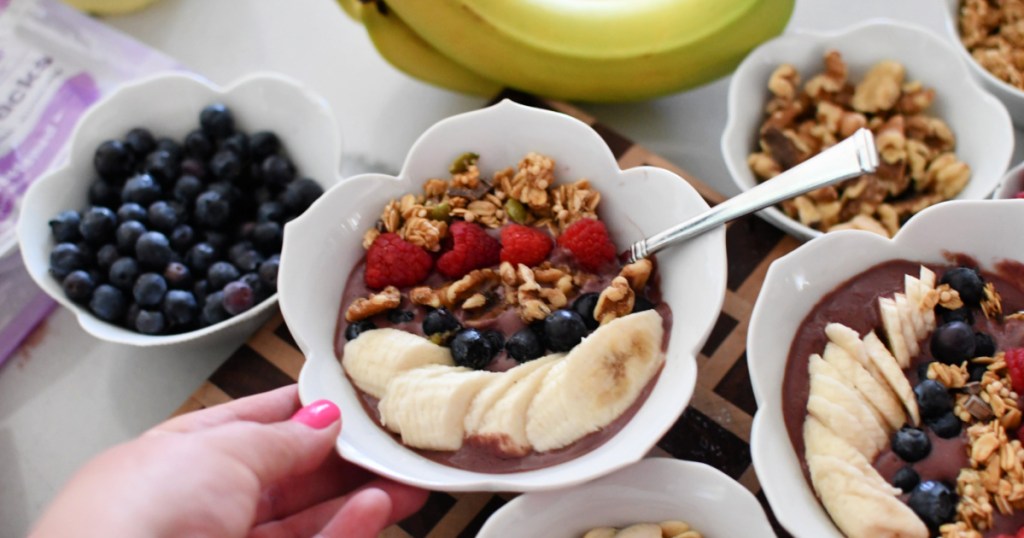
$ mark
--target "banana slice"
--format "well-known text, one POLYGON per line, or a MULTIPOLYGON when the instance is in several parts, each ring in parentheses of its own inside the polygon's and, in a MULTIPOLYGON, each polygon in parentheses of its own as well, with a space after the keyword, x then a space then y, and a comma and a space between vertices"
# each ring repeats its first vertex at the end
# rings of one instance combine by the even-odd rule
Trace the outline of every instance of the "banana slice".
MULTIPOLYGON (((920 354, 920 348, 918 343, 917 334, 919 330, 915 324, 921 322, 921 330, 923 330, 923 322, 920 320, 915 321, 916 306, 912 306, 904 294, 896 293, 893 299, 895 301, 898 314, 900 318, 900 326, 910 359, 920 354)), ((907 364, 909 367, 909 359, 907 364)))
MULTIPOLYGON (((475 432, 478 438, 505 456, 520 457, 529 453, 533 448, 527 437, 526 430, 527 411, 549 371, 562 359, 562 355, 551 355, 533 362, 544 361, 528 375, 509 387, 484 416, 475 432)), ((467 430, 467 434, 474 433, 467 430)))
POLYGON ((342 365, 353 382, 359 389, 376 398, 382 398, 387 385, 396 375, 411 369, 431 364, 450 365, 454 364, 449 350, 417 335, 391 328, 384 328, 362 333, 359 337, 347 343, 343 351, 342 365))
POLYGON ((585 534, 584 534, 583 538, 614 538, 617 532, 615 528, 609 527, 601 527, 599 528, 592 529, 585 534))
POLYGON ((569 352, 568 356, 549 371, 528 410, 526 430, 528 441, 540 452, 556 449, 567 445, 609 424, 630 406, 663 364, 664 358, 661 348, 663 332, 661 316, 653 309, 619 318, 600 327, 569 352))
POLYGON ((475 435, 479 430, 484 417, 505 394, 511 387, 536 370, 554 361, 564 357, 564 353, 548 355, 516 366, 506 371, 495 381, 487 385, 473 400, 464 421, 464 425, 467 436, 475 435))
POLYGON ((922 311, 926 328, 930 331, 936 327, 936 321, 934 309, 934 304, 929 301, 934 292, 936 283, 936 276, 934 272, 922 265, 920 268, 920 275, 919 279, 921 290, 921 302, 919 305, 922 311))
POLYGON ((629 526, 617 532, 614 536, 616 538, 662 538, 662 530, 659 525, 651 523, 642 523, 629 526))
POLYGON ((914 323, 916 341, 920 342, 925 338, 933 327, 929 327, 925 318, 925 311, 928 310, 924 307, 925 295, 926 292, 920 280, 910 275, 905 275, 905 294, 909 304, 914 323))
POLYGON ((909 382, 899 366, 896 360, 874 332, 872 331, 865 336, 863 340, 869 357, 883 375, 889 386, 902 403, 910 418, 912 424, 916 426, 920 423, 920 416, 915 396, 909 382))
POLYGON ((415 369, 402 373, 389 382, 378 407, 383 425, 401 434, 403 444, 420 449, 454 451, 462 446, 464 435, 464 420, 471 401, 487 384, 496 380, 501 374, 493 372, 475 371, 466 368, 438 365, 433 365, 415 369))
POLYGON ((855 467, 836 457, 818 456, 808 460, 812 483, 828 513, 839 529, 849 538, 874 538, 879 537, 902 538, 925 538, 929 536, 927 528, 911 509, 894 495, 879 490, 866 481, 855 467), (864 517, 867 513, 873 517, 864 517))
MULTIPOLYGON (((888 442, 888 436, 884 421, 874 414, 870 406, 855 389, 846 385, 840 373, 818 356, 813 354, 810 359, 809 371, 811 376, 810 389, 810 396, 822 398, 843 409, 853 417, 858 427, 851 429, 832 429, 835 433, 852 443, 852 438, 857 437, 870 439, 874 451, 864 454, 868 457, 872 457, 885 448, 888 442)), ((819 404, 817 408, 819 412, 835 412, 834 410, 823 408, 819 404)))
POLYGON ((900 402, 881 373, 876 377, 863 365, 868 365, 874 370, 879 370, 870 362, 864 343, 853 329, 837 323, 830 323, 825 328, 825 333, 839 348, 826 346, 823 357, 824 361, 838 370, 856 388, 871 407, 878 412, 888 426, 890 431, 899 429, 907 419, 900 402), (849 352, 852 348, 858 359, 854 360, 854 354, 849 352))
POLYGON ((809 461, 814 456, 832 456, 844 461, 857 469, 867 482, 879 490, 897 496, 901 491, 888 483, 862 454, 842 438, 826 427, 814 417, 808 416, 804 423, 803 431, 805 450, 805 458, 809 461))
POLYGON ((909 361, 910 357, 906 342, 903 333, 901 320, 896 303, 893 299, 885 298, 879 298, 878 303, 879 303, 880 315, 883 325, 893 356, 895 357, 900 368, 905 368, 909 366, 909 361))

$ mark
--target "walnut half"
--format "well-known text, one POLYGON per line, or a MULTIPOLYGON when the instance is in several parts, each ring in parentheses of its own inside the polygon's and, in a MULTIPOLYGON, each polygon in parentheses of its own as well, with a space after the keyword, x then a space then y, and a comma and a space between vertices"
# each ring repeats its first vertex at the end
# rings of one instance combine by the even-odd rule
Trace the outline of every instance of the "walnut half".
POLYGON ((345 315, 346 321, 351 322, 359 321, 388 310, 396 308, 401 304, 401 295, 399 290, 393 286, 388 286, 378 293, 372 293, 369 297, 356 299, 348 308, 345 315))

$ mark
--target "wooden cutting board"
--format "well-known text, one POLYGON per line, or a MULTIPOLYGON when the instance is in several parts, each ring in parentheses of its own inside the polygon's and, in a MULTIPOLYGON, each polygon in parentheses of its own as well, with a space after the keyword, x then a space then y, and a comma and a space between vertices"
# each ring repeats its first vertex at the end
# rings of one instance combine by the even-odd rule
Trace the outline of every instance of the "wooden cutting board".
MULTIPOLYGON (((731 222, 727 230, 728 279, 723 308, 698 358, 699 374, 696 389, 688 408, 649 455, 705 462, 721 470, 751 490, 761 502, 780 537, 789 536, 778 525, 763 495, 752 465, 749 444, 751 421, 756 408, 746 363, 746 337, 750 315, 770 263, 797 247, 799 242, 755 216, 731 222)), ((272 389, 295 382, 304 360, 279 313, 233 354, 182 405, 175 414, 188 412, 272 389)), ((515 495, 484 493, 444 493, 434 492, 422 512, 385 531, 384 538, 419 537, 439 538, 475 536, 488 517, 515 495)), ((638 145, 570 105, 540 99, 516 92, 507 92, 498 97, 568 114, 589 124, 604 138, 616 157, 621 168, 649 165, 669 169, 683 177, 712 205, 724 201, 724 197, 684 170, 638 145)))

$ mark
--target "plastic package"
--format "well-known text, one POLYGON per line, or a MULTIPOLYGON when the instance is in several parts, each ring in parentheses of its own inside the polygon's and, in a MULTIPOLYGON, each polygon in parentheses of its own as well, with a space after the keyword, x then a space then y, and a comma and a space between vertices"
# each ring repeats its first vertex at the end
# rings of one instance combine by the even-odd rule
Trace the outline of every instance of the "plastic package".
POLYGON ((0 364, 4 361, 34 326, 51 310, 54 303, 33 283, 21 264, 15 233, 18 202, 33 181, 62 160, 65 147, 79 118, 95 102, 121 84, 156 72, 181 68, 173 59, 55 0, 0 0, 0 305, 0 364))

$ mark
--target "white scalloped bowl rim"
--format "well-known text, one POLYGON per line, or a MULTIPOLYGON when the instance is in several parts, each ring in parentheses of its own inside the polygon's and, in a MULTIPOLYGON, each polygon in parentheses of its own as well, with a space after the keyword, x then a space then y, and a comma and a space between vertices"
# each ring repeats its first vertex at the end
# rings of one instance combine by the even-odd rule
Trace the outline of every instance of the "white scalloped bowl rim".
POLYGON ((595 478, 642 458, 684 410, 694 390, 697 371, 695 358, 716 319, 724 297, 726 267, 723 229, 717 230, 659 255, 664 293, 670 304, 681 304, 684 297, 696 308, 684 310, 676 306, 666 363, 647 401, 619 433, 591 452, 567 462, 537 470, 501 474, 466 471, 434 462, 397 442, 368 417, 334 354, 334 341, 342 291, 347 275, 363 254, 362 233, 376 221, 385 203, 406 193, 418 192, 425 178, 448 176, 448 166, 454 157, 470 150, 481 155, 481 173, 487 177, 533 150, 551 156, 557 161, 556 174, 563 182, 586 176, 602 194, 602 214, 620 247, 707 208, 707 204, 689 184, 668 170, 644 166, 621 171, 610 149, 593 129, 580 121, 560 113, 523 106, 507 100, 487 108, 450 117, 429 128, 414 144, 399 175, 365 174, 350 178, 326 193, 306 213, 286 226, 279 285, 282 311, 293 336, 307 358, 298 382, 303 403, 328 398, 342 407, 345 425, 337 443, 341 456, 382 476, 429 489, 449 491, 523 491, 563 487, 595 478))
POLYGON ((682 520, 705 536, 739 537, 765 537, 775 535, 760 503, 751 492, 724 473, 704 463, 659 457, 645 459, 599 479, 564 490, 528 493, 511 500, 490 516, 478 534, 478 538, 502 538, 510 536, 543 536, 547 538, 577 538, 590 529, 604 526, 623 527, 637 523, 655 523, 668 520, 682 520))
MULTIPOLYGON (((734 73, 729 85, 727 122, 721 138, 721 152, 732 181, 741 192, 751 189, 758 183, 747 163, 747 157, 757 146, 757 133, 764 116, 763 108, 768 98, 767 82, 770 74, 780 63, 792 63, 803 77, 822 71, 822 59, 826 50, 839 49, 848 65, 851 80, 860 80, 870 66, 884 59, 897 60, 907 68, 907 80, 917 80, 936 90, 936 98, 928 114, 945 120, 957 138, 956 156, 971 166, 972 178, 956 200, 988 198, 998 185, 1012 158, 1014 133, 1009 113, 1000 101, 988 93, 971 75, 952 44, 931 32, 913 25, 889 20, 871 20, 836 32, 789 32, 762 44, 747 56, 734 73)), ((803 240, 819 237, 822 233, 789 217, 777 207, 769 207, 758 214, 789 234, 803 240)))
POLYGON ((984 268, 992 268, 995 263, 1007 258, 1007 253, 1024 252, 1024 237, 999 231, 1024 226, 1024 200, 980 200, 976 201, 952 201, 927 208, 912 219, 891 240, 862 230, 833 232, 804 244, 771 264, 753 310, 747 340, 747 364, 758 409, 753 420, 751 436, 751 456, 762 488, 779 522, 796 537, 841 537, 805 479, 785 426, 782 410, 782 383, 791 342, 799 324, 820 299, 850 278, 879 263, 899 259, 929 263, 950 263, 944 256, 949 253, 969 254, 984 268))
POLYGON ((62 210, 83 208, 89 184, 96 176, 91 163, 95 148, 104 140, 120 137, 130 129, 139 126, 149 128, 157 137, 168 136, 181 141, 190 130, 197 128, 200 109, 211 102, 223 102, 233 110, 237 127, 249 132, 268 129, 276 132, 300 174, 314 179, 326 189, 339 181, 342 150, 341 136, 333 113, 326 100, 291 78, 271 72, 253 73, 222 87, 192 74, 175 72, 158 74, 124 85, 99 101, 84 114, 72 133, 65 163, 36 180, 22 199, 17 226, 17 234, 22 257, 31 277, 49 296, 74 313, 79 324, 86 332, 101 340, 140 347, 174 345, 223 338, 234 338, 250 333, 271 316, 277 300, 276 293, 249 310, 219 323, 184 333, 168 335, 145 335, 106 322, 94 316, 87 308, 67 299, 59 282, 48 274, 49 253, 54 244, 47 222, 62 210))

